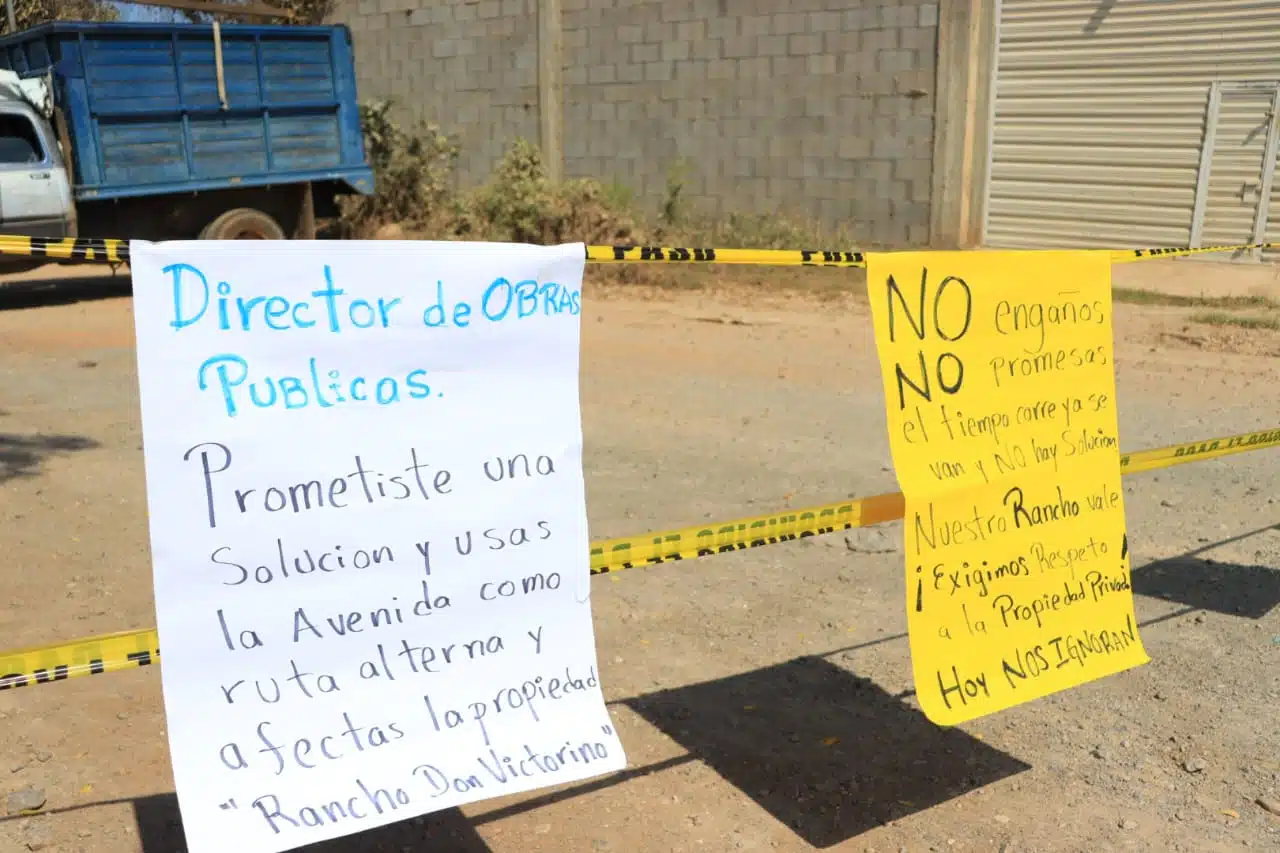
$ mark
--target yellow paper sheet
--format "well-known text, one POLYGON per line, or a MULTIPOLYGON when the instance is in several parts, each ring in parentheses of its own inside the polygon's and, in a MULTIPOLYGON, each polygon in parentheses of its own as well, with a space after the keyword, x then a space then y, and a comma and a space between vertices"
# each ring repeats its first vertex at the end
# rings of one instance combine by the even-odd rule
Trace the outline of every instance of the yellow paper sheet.
POLYGON ((937 724, 952 725, 1148 662, 1134 616, 1119 461, 1112 334, 1111 259, 1107 252, 935 252, 868 254, 868 288, 885 388, 890 444, 905 503, 906 603, 915 686, 924 713, 937 724))

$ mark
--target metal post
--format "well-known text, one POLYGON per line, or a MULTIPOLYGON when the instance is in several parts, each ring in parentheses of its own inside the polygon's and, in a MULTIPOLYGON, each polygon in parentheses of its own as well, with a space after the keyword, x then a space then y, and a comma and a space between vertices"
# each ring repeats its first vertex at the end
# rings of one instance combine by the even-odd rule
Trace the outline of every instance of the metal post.
MULTIPOLYGON (((1267 241, 1267 230, 1273 185, 1280 140, 1280 84, 1274 91, 1267 118, 1268 128, 1265 140, 1259 203, 1255 213, 1255 220, 1251 242, 1259 244, 1267 241)), ((1251 253, 1253 261, 1261 261, 1263 257, 1261 249, 1254 249, 1251 253)))
POLYGON ((555 184, 563 179, 563 91, 562 78, 563 56, 561 0, 538 0, 537 23, 538 64, 537 77, 540 131, 540 146, 548 177, 555 184))
POLYGON ((14 7, 15 0, 5 0, 7 23, 8 30, 6 34, 12 34, 16 32, 16 21, 14 7))
POLYGON ((1216 139, 1222 92, 1220 82, 1215 81, 1210 83, 1205 117, 1205 122, 1190 227, 1189 248, 1201 248, 1205 212, 1207 208, 1209 189, 1209 182, 1216 139))

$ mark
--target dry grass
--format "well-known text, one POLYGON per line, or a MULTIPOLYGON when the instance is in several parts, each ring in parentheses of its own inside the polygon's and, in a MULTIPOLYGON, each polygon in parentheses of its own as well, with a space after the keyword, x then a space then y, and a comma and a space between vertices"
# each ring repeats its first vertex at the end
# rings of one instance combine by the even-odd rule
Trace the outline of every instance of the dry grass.
POLYGON ((1249 314, 1231 314, 1223 312, 1207 312, 1191 315, 1190 320, 1195 323, 1223 327, 1233 327, 1248 330, 1280 331, 1280 316, 1249 314))
POLYGON ((1155 306, 1184 307, 1226 310, 1253 309, 1273 309, 1280 308, 1280 303, 1264 296, 1227 296, 1219 297, 1178 295, 1137 289, 1121 288, 1113 288, 1113 298, 1115 302, 1120 303, 1155 306))

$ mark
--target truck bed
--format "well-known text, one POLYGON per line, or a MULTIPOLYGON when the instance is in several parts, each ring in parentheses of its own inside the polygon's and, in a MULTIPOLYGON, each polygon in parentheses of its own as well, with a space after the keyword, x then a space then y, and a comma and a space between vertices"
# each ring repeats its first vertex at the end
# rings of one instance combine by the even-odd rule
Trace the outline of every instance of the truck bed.
POLYGON ((56 105, 65 117, 70 143, 74 190, 77 200, 95 200, 312 181, 342 184, 345 191, 372 193, 373 175, 365 160, 358 110, 350 36, 346 26, 270 26, 224 25, 220 28, 223 85, 220 96, 214 29, 210 25, 56 22, 0 38, 0 65, 25 77, 50 76, 56 105))

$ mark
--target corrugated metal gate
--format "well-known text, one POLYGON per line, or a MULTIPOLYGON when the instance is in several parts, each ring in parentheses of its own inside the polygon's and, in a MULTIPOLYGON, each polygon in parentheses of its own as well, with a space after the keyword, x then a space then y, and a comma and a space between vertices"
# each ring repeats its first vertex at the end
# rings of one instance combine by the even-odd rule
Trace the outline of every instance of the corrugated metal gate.
POLYGON ((1114 248, 1250 242, 1258 225, 1280 240, 1280 199, 1270 203, 1276 144, 1275 91, 1280 82, 1280 0, 1001 0, 985 243, 994 247, 1114 248))

